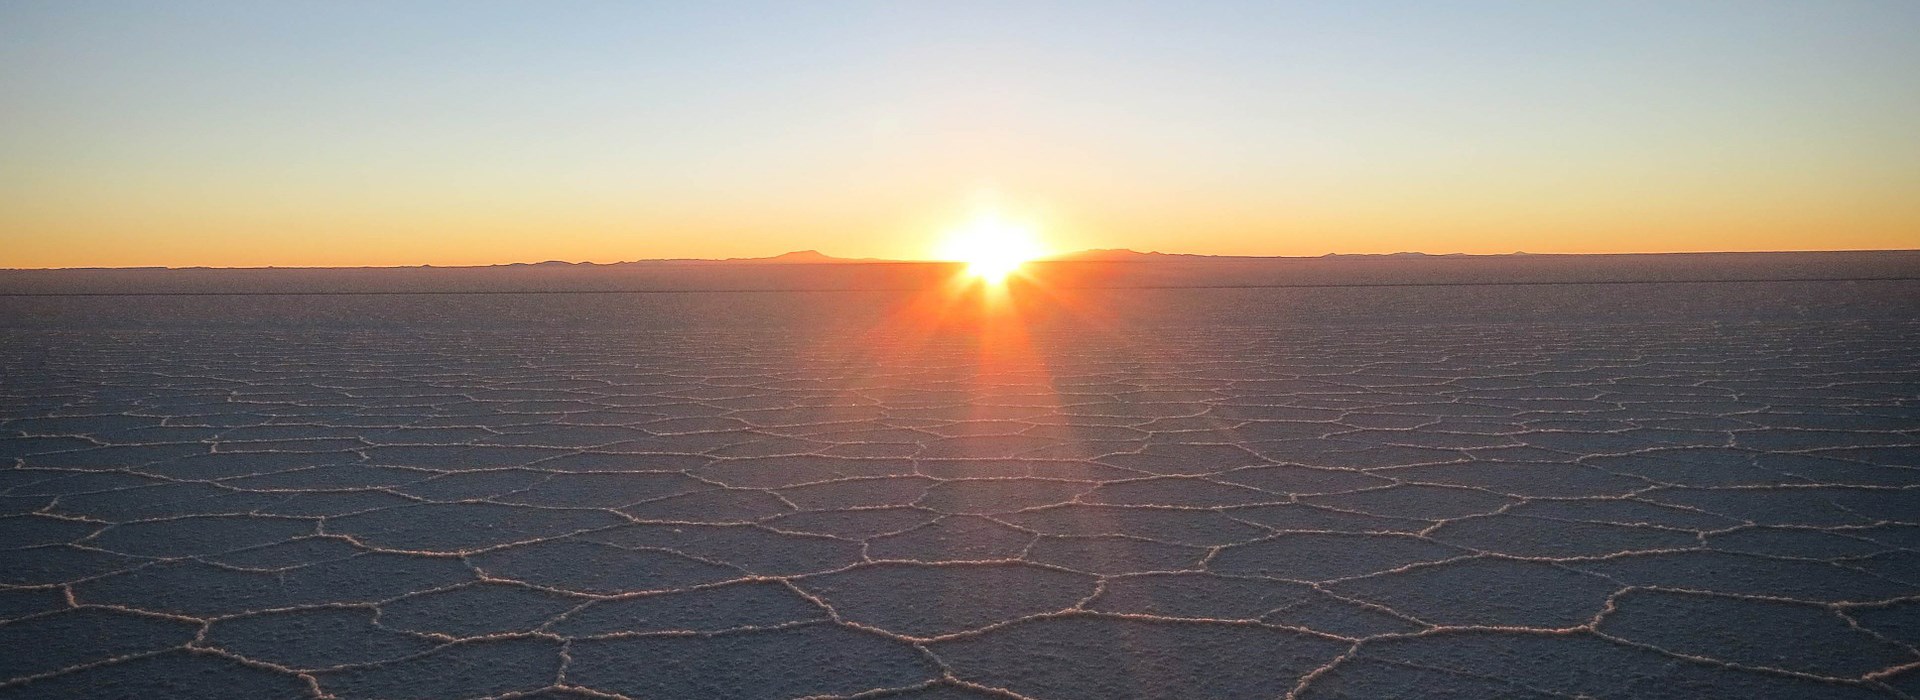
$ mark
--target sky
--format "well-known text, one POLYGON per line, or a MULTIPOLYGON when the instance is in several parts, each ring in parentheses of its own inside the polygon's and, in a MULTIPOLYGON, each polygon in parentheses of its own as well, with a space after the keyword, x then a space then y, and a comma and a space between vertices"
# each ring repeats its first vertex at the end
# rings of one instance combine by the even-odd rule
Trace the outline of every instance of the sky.
POLYGON ((1050 249, 1115 248, 1215 254, 1610 252, 1920 248, 1920 4, 1909 0, 1137 2, 515 2, 6 0, 0 3, 0 267, 431 265, 762 256, 809 248, 844 257, 934 257, 944 235, 987 209, 1032 227, 1050 249))

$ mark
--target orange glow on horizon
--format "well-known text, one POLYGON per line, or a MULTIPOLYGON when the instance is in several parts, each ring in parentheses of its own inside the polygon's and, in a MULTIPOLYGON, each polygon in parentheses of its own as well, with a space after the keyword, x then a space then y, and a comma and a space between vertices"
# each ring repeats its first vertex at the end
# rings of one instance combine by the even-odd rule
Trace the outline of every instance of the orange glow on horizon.
POLYGON ((966 274, 995 287, 1004 284, 1008 276, 1019 270, 1024 263, 1043 256, 1047 251, 1037 236, 1033 225, 1009 220, 992 211, 983 211, 966 224, 949 232, 938 250, 941 259, 967 263, 966 274))
MULTIPOLYGON (((986 204, 1045 235, 1043 254, 1114 249, 1202 255, 1313 257, 1328 254, 1571 254, 1920 249, 1920 135, 1914 3, 1409 3, 1388 14, 1362 3, 1098 4, 1005 3, 988 22, 955 3, 769 5, 760 12, 703 3, 599 3, 555 13, 531 3, 487 3, 450 30, 439 10, 354 3, 23 3, 0 5, 7 101, 0 148, 0 268, 482 266, 520 263, 759 258, 810 250, 841 258, 936 262, 941 236, 986 204)), ((1005 277, 1027 254, 974 256, 983 278, 1005 277)))

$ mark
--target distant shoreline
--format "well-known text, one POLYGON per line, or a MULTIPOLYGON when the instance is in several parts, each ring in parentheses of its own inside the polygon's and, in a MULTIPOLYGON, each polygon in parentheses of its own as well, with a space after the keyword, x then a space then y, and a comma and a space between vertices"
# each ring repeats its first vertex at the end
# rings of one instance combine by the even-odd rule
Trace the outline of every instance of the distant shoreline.
MULTIPOLYGON (((620 290, 459 290, 437 291, 258 291, 86 292, 0 292, 0 297, 225 296, 433 296, 456 295, 566 295, 689 294, 852 293, 919 291, 913 287, 867 288, 823 288, 624 289, 620 290)), ((1404 283, 1185 285, 1073 287, 1063 286, 1052 288, 1067 290, 1195 290, 1218 289, 1291 289, 1541 286, 1597 285, 1722 284, 1882 282, 1920 282, 1920 275, 1893 277, 1777 278, 1550 281, 1418 282, 1404 283)))
MULTIPOLYGON (((1883 283, 1920 280, 1920 251, 1837 251, 1829 252, 1451 256, 1407 255, 1270 258, 1101 253, 1096 259, 1036 261, 1025 266, 1011 284, 1046 289, 1208 289, 1447 287, 1527 287, 1575 285, 1854 282, 1883 283)), ((608 265, 548 264, 471 267, 332 268, 78 268, 47 270, 0 270, 0 296, 196 295, 201 296, 383 294, 630 294, 804 292, 899 292, 952 289, 960 265, 946 262, 822 262, 816 254, 803 263, 645 262, 608 265)))
MULTIPOLYGON (((240 266, 228 267, 206 266, 152 266, 0 267, 0 273, 27 272, 93 271, 136 272, 311 270, 364 270, 399 271, 424 270, 480 270, 546 268, 599 268, 629 266, 708 266, 817 265, 941 265, 961 263, 945 260, 905 260, 870 258, 841 258, 808 250, 757 258, 676 258, 644 259, 603 263, 588 261, 550 261, 460 265, 434 265, 240 266)), ((1435 253, 1413 252, 1379 253, 1330 253, 1314 256, 1219 255, 1190 253, 1142 252, 1123 249, 1093 249, 1039 258, 1029 264, 1086 263, 1156 263, 1165 262, 1198 263, 1216 262, 1225 263, 1344 260, 1440 260, 1534 258, 1606 258, 1668 256, 1729 256, 1833 254, 1920 254, 1920 248, 1774 251, 1706 251, 1595 253, 1435 253)))

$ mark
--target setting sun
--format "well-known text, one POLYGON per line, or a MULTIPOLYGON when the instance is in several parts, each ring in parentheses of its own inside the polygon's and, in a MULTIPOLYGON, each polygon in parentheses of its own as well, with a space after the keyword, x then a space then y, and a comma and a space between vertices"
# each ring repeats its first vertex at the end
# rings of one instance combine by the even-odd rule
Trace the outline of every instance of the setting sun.
POLYGON ((967 263, 967 274, 991 283, 1000 283, 1027 261, 1040 257, 1046 253, 1032 225, 1007 220, 994 213, 983 213, 970 222, 950 232, 938 251, 940 258, 967 263))

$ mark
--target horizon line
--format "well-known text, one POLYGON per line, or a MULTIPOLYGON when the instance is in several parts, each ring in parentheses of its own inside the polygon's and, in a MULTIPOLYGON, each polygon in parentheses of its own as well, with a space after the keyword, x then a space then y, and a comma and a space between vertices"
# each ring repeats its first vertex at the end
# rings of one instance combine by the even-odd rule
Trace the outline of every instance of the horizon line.
MULTIPOLYGON (((551 260, 528 262, 457 264, 327 265, 176 266, 154 265, 38 267, 0 267, 0 272, 123 271, 363 270, 472 269, 547 266, 609 266, 642 264, 735 265, 957 265, 966 261, 933 259, 843 258, 808 249, 761 257, 699 258, 646 258, 608 262, 551 260), (793 255, 806 259, 783 260, 793 255)), ((1853 253, 1920 253, 1920 248, 1657 251, 1570 253, 1516 251, 1509 253, 1429 253, 1418 251, 1383 253, 1326 253, 1318 255, 1238 255, 1152 251, 1142 252, 1124 248, 1095 248, 1062 253, 1031 259, 1024 264, 1122 263, 1126 264, 1174 262, 1227 262, 1247 260, 1314 260, 1330 258, 1402 258, 1608 257, 1617 256, 1830 254, 1853 253), (1103 254, 1138 258, 1073 258, 1091 254, 1103 254)))
MULTIPOLYGON (((104 297, 149 296, 239 297, 248 296, 384 296, 537 295, 708 294, 911 292, 922 289, 917 287, 890 287, 742 288, 696 289, 556 290, 544 289, 520 290, 404 290, 314 291, 145 291, 111 292, 0 292, 0 298, 33 297, 104 297)), ((1920 282, 1920 276, 1860 276, 1851 277, 1613 280, 1553 280, 1345 283, 1281 283, 1257 284, 1095 286, 1073 285, 1054 288, 1067 290, 1196 290, 1455 287, 1676 284, 1787 283, 1884 282, 1920 282)))

